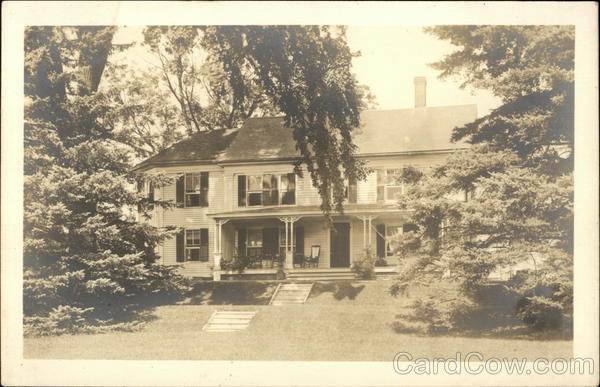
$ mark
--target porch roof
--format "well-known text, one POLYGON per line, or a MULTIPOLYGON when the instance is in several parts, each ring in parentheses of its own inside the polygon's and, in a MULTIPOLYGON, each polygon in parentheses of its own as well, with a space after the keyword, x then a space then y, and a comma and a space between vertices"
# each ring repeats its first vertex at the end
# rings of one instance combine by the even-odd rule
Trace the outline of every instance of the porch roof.
MULTIPOLYGON (((309 216, 313 217, 324 216, 319 206, 312 205, 310 206, 297 206, 273 207, 250 209, 217 213, 209 213, 208 216, 219 219, 245 219, 264 218, 284 216, 309 216)), ((357 215, 366 215, 378 213, 400 213, 405 212, 397 208, 396 204, 348 204, 344 206, 344 213, 333 212, 332 216, 357 215)))

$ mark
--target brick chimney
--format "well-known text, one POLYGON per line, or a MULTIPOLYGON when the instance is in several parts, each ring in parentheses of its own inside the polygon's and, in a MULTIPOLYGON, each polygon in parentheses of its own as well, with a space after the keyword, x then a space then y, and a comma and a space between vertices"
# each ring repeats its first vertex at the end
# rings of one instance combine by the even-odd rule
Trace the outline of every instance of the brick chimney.
POLYGON ((415 108, 426 107, 426 86, 427 82, 425 77, 414 77, 415 97, 415 108))

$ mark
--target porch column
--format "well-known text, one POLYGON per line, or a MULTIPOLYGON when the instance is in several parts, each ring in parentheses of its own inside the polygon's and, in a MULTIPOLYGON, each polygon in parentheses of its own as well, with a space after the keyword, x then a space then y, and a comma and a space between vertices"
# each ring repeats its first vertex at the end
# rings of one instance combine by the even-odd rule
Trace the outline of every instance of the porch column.
POLYGON ((371 249, 372 239, 371 231, 372 227, 372 220, 376 218, 376 216, 357 216, 357 218, 361 220, 363 223, 363 247, 366 251, 367 248, 371 249))
POLYGON ((364 251, 367 247, 367 229, 368 231, 367 224, 367 217, 365 216, 357 216, 357 218, 361 220, 363 224, 363 249, 364 251))
MULTIPOLYGON (((285 262, 285 269, 289 268, 289 264, 290 258, 289 260, 290 254, 289 250, 288 225, 290 218, 288 217, 282 217, 278 219, 283 222, 284 222, 285 226, 285 257, 286 255, 285 262)), ((292 269, 293 267, 293 261, 292 263, 292 269)))
POLYGON ((216 220, 214 230, 214 259, 213 276, 213 280, 218 281, 221 279, 221 270, 220 265, 222 258, 222 227, 228 220, 216 220))
POLYGON ((281 217, 280 220, 285 223, 285 250, 286 254, 285 265, 284 264, 285 269, 293 269, 293 258, 294 254, 293 245, 293 224, 301 217, 281 217), (288 223, 289 225, 289 231, 288 228, 288 223))
POLYGON ((372 234, 371 230, 372 226, 372 221, 373 217, 369 216, 371 217, 368 217, 368 228, 369 232, 368 233, 368 245, 370 249, 371 247, 372 234))

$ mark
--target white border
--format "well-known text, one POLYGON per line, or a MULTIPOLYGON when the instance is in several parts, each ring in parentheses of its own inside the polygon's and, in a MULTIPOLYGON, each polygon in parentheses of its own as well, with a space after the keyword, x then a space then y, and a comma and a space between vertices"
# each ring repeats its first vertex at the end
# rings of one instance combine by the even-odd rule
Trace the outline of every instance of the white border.
POLYGON ((491 376, 438 375, 416 378, 396 375, 391 362, 278 362, 162 361, 99 361, 23 360, 21 339, 22 281, 21 243, 22 239, 22 208, 23 32, 24 25, 62 25, 237 24, 332 24, 379 25, 492 24, 576 24, 576 122, 575 271, 575 356, 595 358, 598 372, 598 155, 598 45, 597 4, 592 2, 505 2, 501 3, 469 2, 380 2, 374 3, 342 2, 184 2, 3 2, 2 17, 2 316, 2 385, 331 385, 396 385, 400 384, 429 385, 467 384, 478 385, 526 384, 531 385, 596 384, 599 378, 549 375, 532 377, 503 375, 491 376))

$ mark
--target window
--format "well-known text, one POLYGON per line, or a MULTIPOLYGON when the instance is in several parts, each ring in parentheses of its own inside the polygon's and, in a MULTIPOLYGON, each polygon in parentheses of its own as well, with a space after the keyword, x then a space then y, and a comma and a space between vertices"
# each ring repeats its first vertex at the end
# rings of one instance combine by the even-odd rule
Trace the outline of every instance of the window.
POLYGON ((281 178, 280 193, 280 203, 283 205, 291 205, 295 204, 295 174, 291 173, 285 175, 281 175, 280 180, 281 178))
POLYGON ((397 248, 397 243, 395 238, 400 235, 403 231, 403 227, 394 225, 386 225, 385 230, 386 236, 385 234, 386 246, 386 256, 393 256, 395 248, 397 248))
POLYGON ((285 175, 268 174, 260 175, 238 176, 238 206, 263 206, 286 205, 291 205, 295 204, 295 173, 283 174, 285 175))
POLYGON ((377 201, 388 201, 397 200, 403 192, 403 185, 401 181, 402 173, 402 168, 396 168, 394 169, 383 169, 377 170, 377 201))
POLYGON ((248 256, 256 256, 261 255, 262 251, 263 241, 262 229, 248 229, 247 232, 247 252, 246 252, 248 256))
POLYGON ((186 261, 208 261, 208 229, 197 229, 195 230, 186 230, 185 235, 185 253, 186 261))
POLYGON ((185 173, 185 207, 208 207, 208 172, 202 172, 198 173, 185 173))

